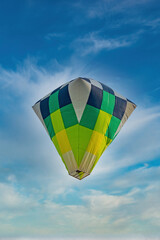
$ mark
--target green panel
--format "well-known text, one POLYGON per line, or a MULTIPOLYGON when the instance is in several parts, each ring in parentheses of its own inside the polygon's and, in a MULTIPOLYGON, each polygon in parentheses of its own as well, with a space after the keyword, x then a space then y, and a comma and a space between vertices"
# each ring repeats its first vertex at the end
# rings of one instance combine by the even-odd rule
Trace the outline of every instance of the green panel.
POLYGON ((55 113, 50 114, 51 118, 51 119, 55 133, 57 133, 64 129, 64 126, 61 114, 60 109, 54 112, 55 113))
POLYGON ((99 112, 100 110, 92 106, 87 104, 84 111, 81 119, 80 124, 81 125, 85 127, 93 130, 98 117, 99 112))
POLYGON ((56 92, 51 95, 50 94, 49 101, 49 109, 50 113, 52 113, 59 109, 59 105, 58 96, 59 91, 56 91, 56 92))
POLYGON ((77 125, 67 128, 66 131, 68 138, 69 141, 74 155, 75 159, 78 165, 78 125, 79 127, 78 123, 77 125))
POLYGON ((106 139, 106 143, 107 147, 106 148, 110 145, 113 140, 108 137, 106 139))
POLYGON ((76 115, 72 104, 69 104, 65 106, 60 109, 61 113, 65 128, 71 127, 72 126, 78 124, 77 116, 76 115))
POLYGON ((79 125, 79 138, 78 149, 79 147, 78 152, 79 157, 78 161, 78 165, 80 165, 81 162, 85 152, 86 152, 87 147, 90 141, 90 139, 92 135, 93 131, 85 127, 79 125))
POLYGON ((108 129, 109 130, 107 130, 105 135, 111 139, 113 139, 116 132, 121 121, 121 120, 113 116, 112 116, 108 129))
POLYGON ((87 147, 90 141, 91 136, 93 131, 89 129, 79 125, 79 124, 76 125, 66 129, 67 135, 73 152, 77 163, 78 165, 79 166, 81 162, 85 152, 86 152, 87 147))
POLYGON ((67 170, 69 169, 67 167, 64 160, 63 159, 62 154, 60 150, 58 142, 56 137, 55 135, 52 139, 52 141, 54 144, 57 150, 57 151, 59 154, 67 170))
POLYGON ((50 136, 51 139, 55 134, 52 123, 50 115, 48 117, 44 119, 45 124, 50 136))
POLYGON ((113 112, 115 104, 115 96, 105 91, 103 91, 103 98, 101 108, 102 110, 110 114, 113 114, 113 112))

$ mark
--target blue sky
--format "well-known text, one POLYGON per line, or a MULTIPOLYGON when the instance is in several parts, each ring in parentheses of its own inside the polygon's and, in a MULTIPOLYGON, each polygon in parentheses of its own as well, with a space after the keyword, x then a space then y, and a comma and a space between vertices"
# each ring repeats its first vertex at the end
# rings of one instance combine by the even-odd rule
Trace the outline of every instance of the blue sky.
POLYGON ((124 0, 63 1, 7 0, 0 3, 0 130, 0 239, 16 238, 29 239, 35 238, 72 239, 109 239, 160 239, 160 233, 160 136, 160 43, 160 2, 152 0, 124 0), (80 181, 69 176, 52 143, 32 109, 34 103, 60 85, 78 76, 89 77, 104 83, 137 104, 137 108, 114 141, 105 152, 90 176, 80 181))

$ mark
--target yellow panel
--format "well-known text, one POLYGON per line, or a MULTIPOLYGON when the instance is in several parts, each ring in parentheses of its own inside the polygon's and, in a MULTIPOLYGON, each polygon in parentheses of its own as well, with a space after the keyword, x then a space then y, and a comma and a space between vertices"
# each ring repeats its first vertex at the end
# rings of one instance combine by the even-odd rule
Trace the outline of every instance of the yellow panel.
POLYGON ((57 133, 64 129, 65 128, 64 125, 61 114, 60 109, 58 109, 58 110, 54 112, 50 115, 51 117, 52 124, 54 129, 54 132, 57 133))
POLYGON ((68 169, 62 155, 58 142, 56 137, 55 135, 52 139, 52 141, 54 144, 63 162, 67 170, 68 170, 68 169))
POLYGON ((63 154, 71 150, 71 148, 66 132, 65 128, 64 130, 61 131, 56 134, 57 139, 60 149, 62 153, 63 154))
POLYGON ((101 153, 103 149, 104 149, 106 145, 105 137, 104 134, 98 133, 100 132, 93 131, 89 144, 86 151, 91 153, 97 156, 98 154, 99 156, 100 151, 101 153))
POLYGON ((105 136, 103 140, 102 145, 103 146, 99 152, 98 153, 95 161, 91 169, 90 170, 90 174, 101 156, 105 150, 110 144, 112 141, 113 140, 105 136))
POLYGON ((96 124, 94 130, 99 132, 103 134, 105 134, 107 129, 108 129, 108 128, 112 115, 105 112, 101 110, 100 110, 96 124))
POLYGON ((62 157, 62 154, 60 149, 59 146, 56 136, 55 135, 52 139, 52 141, 54 144, 60 156, 62 157))
POLYGON ((105 136, 106 146, 104 150, 111 144, 112 141, 113 140, 105 136))

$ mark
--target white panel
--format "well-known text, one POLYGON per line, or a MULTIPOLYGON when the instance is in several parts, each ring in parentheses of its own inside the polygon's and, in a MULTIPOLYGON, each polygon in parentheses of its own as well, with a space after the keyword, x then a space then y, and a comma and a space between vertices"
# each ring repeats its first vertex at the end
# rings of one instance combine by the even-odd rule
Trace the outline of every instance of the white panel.
POLYGON ((91 84, 103 90, 103 88, 101 84, 97 81, 93 79, 89 79, 91 82, 91 84))
POLYGON ((80 165, 79 169, 84 172, 89 173, 90 173, 91 170, 96 159, 96 156, 94 154, 87 152, 85 152, 84 156, 80 165))
POLYGON ((77 163, 74 157, 74 155, 72 151, 70 151, 62 155, 68 169, 69 173, 69 174, 78 169, 77 163))
POLYGON ((69 84, 69 93, 75 112, 78 120, 80 123, 81 118, 88 100, 91 89, 91 84, 88 82, 80 78, 78 78, 76 79, 70 83, 69 84))
POLYGON ((127 100, 127 99, 118 93, 114 91, 115 96, 116 96, 122 99, 127 100))
POLYGON ((127 120, 136 107, 136 105, 128 101, 127 100, 127 104, 125 112, 123 117, 117 130, 114 136, 116 136, 123 126, 124 124, 127 120))
POLYGON ((59 88, 61 89, 67 85, 68 85, 69 82, 68 82, 64 84, 59 88))
POLYGON ((46 95, 46 96, 41 99, 41 101, 50 96, 52 92, 50 92, 50 93, 46 95))
POLYGON ((76 171, 78 170, 75 171, 69 174, 71 175, 71 176, 76 178, 80 180, 84 178, 90 174, 82 172, 79 173, 83 175, 79 176, 78 172, 76 171))
POLYGON ((37 103, 33 106, 32 107, 34 111, 40 120, 46 130, 48 134, 49 135, 48 131, 45 125, 43 118, 41 114, 40 107, 40 102, 37 103))
MULTIPOLYGON (((45 96, 39 100, 39 102, 50 96, 52 92, 49 93, 45 96)), ((35 106, 37 104, 36 102, 35 106)))

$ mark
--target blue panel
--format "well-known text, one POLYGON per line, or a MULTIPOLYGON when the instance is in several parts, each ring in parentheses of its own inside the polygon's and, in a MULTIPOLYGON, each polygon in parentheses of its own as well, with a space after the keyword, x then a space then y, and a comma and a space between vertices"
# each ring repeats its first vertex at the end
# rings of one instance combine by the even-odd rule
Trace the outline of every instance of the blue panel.
POLYGON ((69 80, 69 84, 74 81, 76 80, 74 79, 70 81, 69 80))
POLYGON ((69 94, 68 87, 68 83, 67 85, 60 89, 59 92, 58 98, 59 100, 59 104, 60 108, 67 105, 71 103, 71 100, 69 94))
MULTIPOLYGON (((61 86, 59 87, 52 92, 51 93, 50 95, 54 93, 59 90, 61 86)), ((41 101, 41 99, 35 103, 36 104, 41 101)))
POLYGON ((101 84, 102 86, 104 91, 108 92, 113 95, 114 95, 114 91, 110 88, 102 83, 101 84))
POLYGON ((135 105, 135 106, 137 105, 130 100, 128 98, 127 101, 135 105))
POLYGON ((44 119, 50 115, 49 108, 49 97, 46 98, 40 102, 40 108, 43 119, 44 119))
POLYGON ((57 88, 51 93, 52 94, 59 90, 61 86, 57 88))
POLYGON ((124 114, 126 109, 127 101, 116 96, 115 97, 115 104, 114 108, 113 115, 114 116, 120 119, 121 120, 124 114))
POLYGON ((82 78, 81 76, 81 78, 90 83, 91 83, 89 79, 87 78, 82 78))
POLYGON ((101 108, 101 106, 103 95, 103 90, 100 90, 102 89, 95 87, 97 86, 91 85, 91 90, 87 104, 88 104, 99 109, 101 108))

